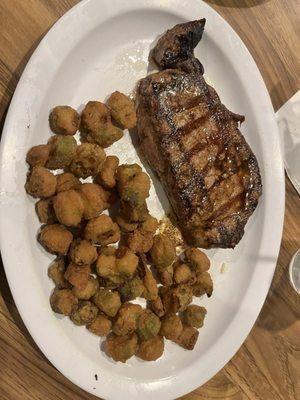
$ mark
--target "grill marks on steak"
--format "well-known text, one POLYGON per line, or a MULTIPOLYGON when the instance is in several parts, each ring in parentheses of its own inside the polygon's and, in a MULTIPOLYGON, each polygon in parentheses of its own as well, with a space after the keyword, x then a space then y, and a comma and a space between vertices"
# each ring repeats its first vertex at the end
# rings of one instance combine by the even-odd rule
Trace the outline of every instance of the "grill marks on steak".
POLYGON ((242 237, 245 224, 255 208, 261 192, 261 180, 256 159, 238 128, 238 123, 243 121, 244 117, 230 112, 221 102, 215 90, 206 83, 193 56, 193 47, 198 43, 200 28, 204 24, 201 21, 178 25, 169 31, 161 38, 153 52, 161 68, 168 64, 165 60, 172 60, 172 68, 148 76, 140 81, 137 94, 138 106, 137 110, 139 135, 142 149, 149 163, 162 182, 187 240, 189 244, 204 247, 234 247, 242 237), (189 51, 183 52, 184 58, 180 60, 178 43, 190 43, 189 51), (198 31, 193 40, 183 41, 184 28, 190 36, 192 26, 198 31), (174 58, 169 54, 174 49, 174 58), (192 58, 186 59, 187 53, 192 58))
POLYGON ((235 116, 222 105, 214 89, 207 85, 203 77, 196 73, 187 74, 179 70, 166 70, 149 76, 141 81, 138 90, 138 131, 140 136, 142 149, 149 163, 161 179, 172 205, 184 231, 188 242, 205 247, 234 247, 243 235, 244 225, 256 206, 261 191, 260 177, 256 160, 245 140, 237 128, 239 116, 235 116))

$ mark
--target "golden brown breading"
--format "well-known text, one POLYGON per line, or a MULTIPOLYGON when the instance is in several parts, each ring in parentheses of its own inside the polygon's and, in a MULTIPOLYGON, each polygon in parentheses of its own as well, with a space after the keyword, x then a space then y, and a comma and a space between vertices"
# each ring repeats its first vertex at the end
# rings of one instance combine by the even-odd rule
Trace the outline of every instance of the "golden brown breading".
POLYGON ((63 226, 58 224, 50 224, 43 227, 39 235, 39 241, 45 249, 51 253, 63 255, 67 254, 71 243, 73 238, 72 233, 63 226))
POLYGON ((137 119, 134 102, 127 96, 119 91, 116 91, 112 93, 107 102, 109 108, 112 116, 117 123, 121 125, 125 129, 133 129, 136 125, 137 119))
POLYGON ((34 197, 47 198, 55 195, 57 182, 56 177, 50 171, 45 168, 41 166, 34 166, 28 175, 27 180, 25 187, 27 193, 34 197))
POLYGON ((55 106, 49 116, 49 121, 50 127, 53 132, 57 134, 66 135, 74 135, 79 128, 80 122, 80 117, 76 110, 69 106, 55 106))

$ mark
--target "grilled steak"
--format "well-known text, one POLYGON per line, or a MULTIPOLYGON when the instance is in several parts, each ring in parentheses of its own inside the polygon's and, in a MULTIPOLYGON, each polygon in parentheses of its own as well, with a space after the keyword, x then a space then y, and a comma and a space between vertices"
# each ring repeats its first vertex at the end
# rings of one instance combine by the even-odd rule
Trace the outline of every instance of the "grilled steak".
POLYGON ((191 245, 208 248, 212 247, 233 248, 243 236, 245 224, 255 209, 261 192, 261 180, 257 160, 238 128, 239 123, 243 121, 244 117, 230 112, 221 102, 215 90, 205 82, 201 72, 203 71, 201 64, 193 55, 193 49, 201 38, 204 25, 203 20, 178 25, 168 31, 160 40, 152 52, 152 56, 161 68, 169 68, 148 76, 140 81, 137 93, 138 132, 142 150, 152 168, 157 174, 163 185, 180 224, 187 243, 191 245))

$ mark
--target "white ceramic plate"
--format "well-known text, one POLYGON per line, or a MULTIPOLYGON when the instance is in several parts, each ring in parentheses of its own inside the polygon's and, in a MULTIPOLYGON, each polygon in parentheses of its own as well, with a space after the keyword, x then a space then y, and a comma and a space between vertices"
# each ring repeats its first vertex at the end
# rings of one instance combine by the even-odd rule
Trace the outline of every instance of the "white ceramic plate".
MULTIPOLYGON (((251 56, 238 36, 222 18, 208 6, 198 0, 101 0, 90 0, 81 2, 58 21, 41 42, 27 66, 18 85, 7 116, 1 144, 1 207, 0 211, 1 229, 1 250, 7 276, 16 304, 27 327, 39 347, 53 364, 69 379, 87 391, 107 399, 119 399, 125 395, 132 399, 173 399, 190 391, 204 383, 226 364, 244 341, 258 315, 267 294, 273 275, 281 239, 284 205, 284 176, 273 109, 262 78, 251 56), (263 195, 256 211, 248 223, 244 237, 235 250, 216 250, 208 252, 213 260, 214 296, 200 301, 209 309, 205 326, 200 332, 198 343, 191 353, 168 341, 163 357, 155 362, 146 363, 133 358, 126 364, 112 362, 100 350, 99 340, 84 328, 75 327, 68 319, 56 316, 50 309, 48 299, 53 286, 47 276, 47 268, 52 257, 44 252, 35 240, 39 225, 34 209, 34 201, 26 195, 23 188, 27 170, 25 155, 31 146, 47 141, 50 134, 47 120, 50 108, 58 104, 68 104, 79 109, 90 99, 103 99, 114 90, 130 92, 138 78, 145 76, 147 69, 147 59, 150 45, 157 35, 177 23, 203 17, 207 18, 205 34, 195 53, 205 66, 209 80, 215 86, 223 102, 233 111, 247 116, 242 131, 257 156, 263 180, 263 195)), ((123 162, 140 161, 127 134, 123 139, 110 148, 109 152, 117 154, 123 162)), ((149 208, 159 216, 164 212, 152 187, 149 208)))

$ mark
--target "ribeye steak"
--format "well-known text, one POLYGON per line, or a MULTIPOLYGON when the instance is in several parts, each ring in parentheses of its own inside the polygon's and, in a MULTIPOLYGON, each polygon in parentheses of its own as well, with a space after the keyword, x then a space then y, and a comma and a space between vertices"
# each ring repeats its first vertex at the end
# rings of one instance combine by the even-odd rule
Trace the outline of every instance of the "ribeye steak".
POLYGON ((215 90, 204 81, 202 64, 194 56, 194 48, 202 37, 205 20, 199 20, 177 25, 162 36, 150 54, 161 70, 148 76, 139 82, 137 96, 138 133, 141 143, 142 150, 152 168, 157 174, 162 183, 177 217, 187 243, 191 245, 208 248, 212 247, 233 248, 243 236, 245 224, 256 208, 261 191, 261 179, 257 160, 239 129, 239 125, 245 117, 230 112, 221 102, 215 90))

